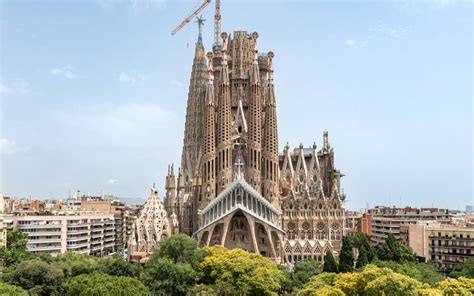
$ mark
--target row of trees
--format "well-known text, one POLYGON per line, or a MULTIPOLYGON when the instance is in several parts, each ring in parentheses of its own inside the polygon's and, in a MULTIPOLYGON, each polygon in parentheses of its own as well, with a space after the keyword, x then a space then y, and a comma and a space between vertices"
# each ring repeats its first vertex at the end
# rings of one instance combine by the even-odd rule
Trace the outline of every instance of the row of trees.
MULTIPOLYGON (((231 250, 218 246, 200 249, 195 240, 185 235, 174 235, 160 241, 159 247, 144 266, 127 262, 118 256, 98 258, 74 253, 68 253, 54 258, 46 255, 36 256, 26 250, 26 238, 22 233, 12 232, 8 234, 9 243, 7 248, 0 248, 0 254, 3 264, 0 286, 0 295, 174 295, 272 295, 281 294, 304 295, 373 295, 377 291, 397 291, 387 295, 472 295, 468 285, 474 286, 474 281, 464 278, 443 280, 433 264, 416 264, 413 256, 407 256, 410 252, 393 240, 387 240, 386 246, 373 248, 369 245, 367 237, 360 234, 345 238, 339 258, 334 258, 331 253, 326 254, 324 265, 314 260, 305 260, 298 262, 290 271, 285 265, 278 265, 265 257, 238 249, 231 250), (384 256, 391 256, 389 261, 379 260, 384 256), (358 256, 354 257, 354 250, 358 250, 358 256)), ((473 278, 474 260, 456 271, 458 275, 473 278)))
POLYGON ((361 268, 370 263, 376 261, 388 261, 400 263, 416 263, 416 256, 410 248, 400 244, 392 234, 389 235, 385 243, 374 247, 369 244, 369 236, 363 233, 357 233, 353 235, 343 237, 341 251, 339 257, 339 263, 337 263, 331 251, 325 254, 323 271, 328 272, 351 272, 356 268, 361 268))
POLYGON ((433 287, 428 284, 419 281, 406 275, 398 273, 389 268, 381 267, 372 264, 368 264, 358 272, 334 273, 323 273, 311 278, 310 282, 301 289, 294 293, 298 296, 321 295, 331 295, 335 296, 344 295, 364 295, 368 296, 385 295, 414 295, 450 295, 474 295, 474 280, 463 277, 456 279, 448 278, 438 282, 433 287))

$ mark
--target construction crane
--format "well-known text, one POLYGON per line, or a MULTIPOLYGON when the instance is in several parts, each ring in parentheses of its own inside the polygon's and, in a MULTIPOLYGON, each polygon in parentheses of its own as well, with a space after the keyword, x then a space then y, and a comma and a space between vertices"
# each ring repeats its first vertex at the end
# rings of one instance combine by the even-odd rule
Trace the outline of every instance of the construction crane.
MULTIPOLYGON (((220 23, 221 19, 220 6, 220 0, 215 0, 215 4, 214 25, 214 46, 219 45, 221 27, 220 23)), ((213 0, 204 0, 204 2, 191 12, 171 33, 171 35, 174 35, 186 25, 200 12, 213 0)))

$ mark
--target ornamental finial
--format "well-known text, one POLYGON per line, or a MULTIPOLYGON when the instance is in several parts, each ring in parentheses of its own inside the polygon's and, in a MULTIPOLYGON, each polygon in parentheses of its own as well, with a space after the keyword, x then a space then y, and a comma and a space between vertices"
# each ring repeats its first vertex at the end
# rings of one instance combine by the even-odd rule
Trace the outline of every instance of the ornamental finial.
POLYGON ((202 16, 202 15, 198 17, 197 17, 195 22, 198 24, 199 35, 198 39, 201 43, 202 41, 202 26, 203 26, 205 21, 206 21, 202 16))
POLYGON ((273 79, 273 66, 272 61, 274 57, 274 55, 273 51, 269 51, 267 54, 268 62, 268 78, 271 82, 273 79))
POLYGON ((254 41, 254 63, 258 63, 258 55, 257 40, 259 36, 257 32, 253 32, 252 34, 252 38, 254 41))
POLYGON ((228 36, 226 32, 222 32, 221 36, 222 40, 222 56, 223 60, 227 61, 227 36, 228 36))
POLYGON ((210 50, 207 54, 208 64, 208 76, 210 83, 213 79, 213 54, 210 50))

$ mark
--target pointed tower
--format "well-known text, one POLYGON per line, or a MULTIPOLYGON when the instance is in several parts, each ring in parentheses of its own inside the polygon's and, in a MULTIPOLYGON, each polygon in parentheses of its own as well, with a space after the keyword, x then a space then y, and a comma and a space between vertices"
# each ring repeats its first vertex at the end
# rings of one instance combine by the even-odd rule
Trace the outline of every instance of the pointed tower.
POLYGON ((272 60, 275 54, 271 51, 267 53, 268 61, 268 84, 266 93, 267 97, 265 99, 265 109, 263 149, 262 157, 263 156, 263 196, 272 203, 273 207, 280 208, 278 194, 279 196, 278 183, 279 168, 278 143, 277 118, 276 111, 276 104, 273 81, 273 71, 272 60))
POLYGON ((208 82, 206 88, 206 103, 204 137, 202 170, 204 190, 202 192, 202 197, 198 203, 198 207, 201 208, 205 207, 216 195, 216 168, 215 163, 216 159, 215 122, 215 116, 214 87, 213 79, 214 80, 212 61, 213 63, 213 53, 209 51, 207 55, 208 61, 208 82))
MULTIPOLYGON (((184 134, 183 149, 181 159, 181 163, 187 182, 192 182, 194 174, 199 170, 198 166, 198 162, 201 153, 203 130, 203 125, 205 98, 205 94, 207 79, 207 69, 205 53, 202 38, 202 27, 203 21, 198 19, 199 31, 199 36, 196 44, 188 95, 185 129, 184 134)), ((192 184, 186 184, 187 188, 191 188, 192 184)))
POLYGON ((176 197, 176 185, 175 180, 174 169, 173 164, 168 166, 168 175, 166 176, 166 180, 165 184, 166 194, 164 200, 164 206, 166 210, 170 215, 173 213, 177 213, 178 209, 177 210, 176 197))
POLYGON ((219 193, 223 190, 228 183, 232 181, 232 153, 231 130, 232 124, 231 103, 230 84, 227 60, 227 33, 223 32, 221 36, 223 40, 222 51, 222 56, 220 76, 217 112, 217 193, 219 193))
POLYGON ((262 103, 260 78, 259 73, 257 41, 258 33, 254 32, 252 35, 254 42, 254 52, 253 61, 249 72, 250 80, 250 91, 248 111, 248 126, 249 130, 248 134, 247 159, 247 170, 248 182, 261 194, 261 153, 262 129, 261 125, 262 121, 262 103))

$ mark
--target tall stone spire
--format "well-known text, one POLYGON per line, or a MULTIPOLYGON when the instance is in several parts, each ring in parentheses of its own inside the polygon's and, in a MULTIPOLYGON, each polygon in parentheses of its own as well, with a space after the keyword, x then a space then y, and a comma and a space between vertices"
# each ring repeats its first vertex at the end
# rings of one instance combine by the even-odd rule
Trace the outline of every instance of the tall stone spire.
POLYGON ((197 21, 199 28, 199 35, 196 44, 190 82, 188 96, 186 115, 186 119, 184 135, 182 156, 181 159, 181 165, 183 169, 183 174, 187 176, 187 180, 192 180, 194 174, 198 169, 198 161, 200 157, 202 144, 204 109, 205 92, 207 80, 207 68, 204 48, 202 38, 201 29, 204 20, 202 18, 197 21))
POLYGON ((166 193, 164 200, 164 206, 166 210, 169 214, 175 213, 177 212, 176 195, 176 187, 174 171, 174 165, 172 164, 173 165, 168 165, 168 173, 166 177, 166 181, 165 185, 166 193))
POLYGON ((252 35, 254 42, 254 54, 249 73, 250 79, 250 93, 248 111, 248 121, 249 133, 248 131, 247 169, 248 182, 261 194, 261 152, 262 130, 261 126, 262 122, 262 103, 260 79, 259 75, 258 54, 257 43, 258 33, 254 32, 252 35))
POLYGON ((223 32, 221 36, 223 40, 222 51, 222 58, 220 76, 220 80, 217 113, 217 161, 218 169, 217 167, 218 176, 217 183, 218 193, 222 191, 228 183, 232 181, 232 154, 231 131, 232 125, 231 104, 230 83, 227 59, 227 33, 223 32))
POLYGON ((263 168, 264 172, 263 191, 264 195, 272 204, 274 206, 278 208, 280 206, 278 196, 279 161, 278 150, 278 135, 277 126, 276 105, 273 81, 273 71, 272 60, 275 54, 271 51, 267 53, 268 61, 268 83, 266 95, 267 95, 265 102, 264 136, 263 159, 263 168))
POLYGON ((216 179, 215 162, 216 158, 215 133, 215 112, 214 91, 213 59, 213 53, 209 51, 207 55, 208 61, 208 82, 206 88, 206 115, 204 131, 203 160, 203 169, 202 167, 204 189, 202 192, 203 197, 200 201, 199 206, 201 208, 207 205, 215 196, 216 179))

